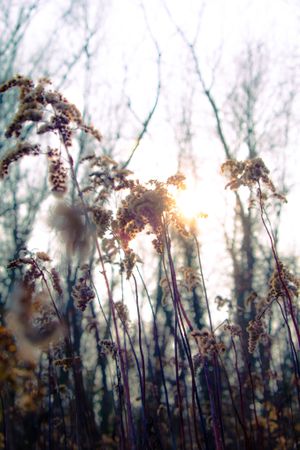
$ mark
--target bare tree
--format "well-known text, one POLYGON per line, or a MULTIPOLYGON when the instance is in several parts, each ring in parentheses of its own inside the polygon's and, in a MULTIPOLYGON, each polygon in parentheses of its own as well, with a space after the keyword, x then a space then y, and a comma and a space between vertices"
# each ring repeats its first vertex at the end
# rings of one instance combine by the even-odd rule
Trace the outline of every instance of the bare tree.
MULTIPOLYGON (((284 155, 289 145, 289 133, 292 123, 293 108, 296 92, 294 77, 289 73, 285 73, 282 79, 274 79, 268 56, 268 49, 264 45, 253 43, 245 45, 245 51, 238 59, 236 63, 236 79, 233 83, 231 90, 220 99, 215 98, 213 85, 217 83, 216 75, 212 75, 213 84, 209 84, 205 81, 200 63, 200 56, 197 50, 198 30, 194 39, 189 40, 183 30, 175 23, 170 11, 165 4, 166 10, 184 44, 189 56, 201 89, 210 106, 215 123, 216 134, 226 159, 253 159, 262 155, 269 157, 273 155, 284 155)), ((248 206, 249 199, 245 202, 238 192, 235 192, 236 204, 233 230, 226 232, 226 240, 233 267, 233 290, 239 312, 237 318, 244 330, 248 319, 245 309, 245 301, 253 291, 259 289, 266 283, 266 279, 257 281, 255 270, 267 261, 270 266, 270 251, 265 248, 257 238, 258 232, 257 218, 258 212, 248 206), (238 236, 241 242, 238 246, 238 236)), ((281 162, 278 176, 281 192, 286 193, 288 188, 285 177, 286 169, 284 158, 280 156, 281 162)), ((274 232, 277 236, 281 207, 278 203, 276 214, 277 221, 274 225, 274 232)), ((271 273, 267 263, 265 272, 267 277, 271 273)), ((219 70, 215 67, 215 73, 219 70)))

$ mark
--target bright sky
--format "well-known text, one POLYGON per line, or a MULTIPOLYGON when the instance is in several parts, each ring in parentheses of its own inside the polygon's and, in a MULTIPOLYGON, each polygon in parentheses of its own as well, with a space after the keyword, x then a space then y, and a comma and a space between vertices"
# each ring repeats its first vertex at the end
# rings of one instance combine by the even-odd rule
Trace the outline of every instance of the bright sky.
MULTIPOLYGON (((194 69, 187 51, 170 20, 161 0, 144 1, 130 0, 74 1, 72 13, 59 22, 59 17, 69 2, 56 0, 41 3, 40 11, 29 28, 20 61, 26 61, 49 36, 56 23, 62 23, 52 42, 53 50, 57 52, 57 60, 48 59, 53 70, 59 69, 59 77, 64 71, 64 62, 73 50, 79 47, 87 32, 86 23, 89 29, 95 28, 96 32, 90 43, 89 52, 94 55, 91 61, 90 91, 86 92, 85 56, 74 66, 70 84, 64 88, 65 95, 82 109, 87 98, 96 124, 102 132, 105 144, 109 145, 113 140, 112 132, 119 127, 122 137, 116 142, 115 155, 124 161, 127 157, 141 128, 139 121, 143 122, 153 104, 157 87, 157 56, 154 40, 158 43, 161 54, 161 78, 162 90, 158 106, 148 131, 134 157, 130 168, 143 180, 155 177, 165 179, 177 171, 178 139, 183 113, 192 111, 191 124, 193 139, 190 151, 185 162, 186 168, 191 157, 196 158, 195 169, 198 181, 192 190, 198 194, 191 200, 210 215, 202 230, 204 260, 207 268, 206 273, 212 297, 219 294, 228 296, 228 292, 220 292, 216 283, 220 278, 215 269, 221 262, 223 251, 219 245, 223 239, 223 225, 226 221, 232 197, 230 193, 224 193, 224 182, 219 173, 220 164, 224 161, 224 155, 215 134, 215 126, 208 103, 194 74, 194 69), (129 112, 126 106, 129 98, 134 113, 129 112)), ((182 28, 189 40, 193 40, 198 26, 197 52, 205 81, 213 86, 213 92, 219 104, 226 111, 227 97, 240 75, 237 69, 237 62, 247 44, 261 43, 266 50, 267 84, 261 95, 264 100, 261 115, 264 119, 277 109, 276 97, 272 96, 272 86, 284 81, 291 73, 296 74, 295 87, 300 82, 299 72, 292 71, 299 61, 299 49, 300 7, 295 0, 212 0, 201 2, 197 0, 173 0, 166 2, 176 24, 182 28)), ((291 144, 285 157, 289 182, 296 187, 290 197, 290 204, 284 208, 281 250, 286 254, 291 250, 300 250, 300 243, 298 238, 299 218, 297 213, 300 188, 295 167, 300 167, 297 146, 296 117, 291 136, 291 144)), ((283 155, 273 156, 268 149, 263 153, 267 163, 275 173, 283 155)))

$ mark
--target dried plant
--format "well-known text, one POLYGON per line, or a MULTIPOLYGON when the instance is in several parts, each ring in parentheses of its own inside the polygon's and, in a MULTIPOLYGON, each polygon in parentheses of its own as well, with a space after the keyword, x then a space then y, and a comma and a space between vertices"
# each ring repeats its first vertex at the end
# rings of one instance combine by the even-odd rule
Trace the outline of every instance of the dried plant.
POLYGON ((229 160, 222 165, 222 172, 230 178, 227 187, 235 191, 242 187, 249 188, 270 243, 274 269, 267 284, 245 290, 245 301, 236 312, 234 294, 229 298, 218 295, 215 299, 216 310, 228 305, 228 318, 215 328, 215 312, 206 285, 205 268, 195 224, 186 222, 177 206, 174 192, 184 188, 186 178, 179 173, 162 182, 153 179, 144 184, 134 178, 134 174, 107 155, 99 155, 100 150, 95 144, 95 153, 81 154, 78 161, 74 139, 77 129, 100 141, 101 135, 93 126, 85 124, 79 110, 58 92, 50 89, 50 80, 43 78, 36 83, 19 74, 0 86, 0 94, 14 88, 19 89, 18 108, 6 131, 7 147, 0 159, 0 178, 9 177, 10 165, 29 155, 46 156, 50 191, 56 197, 48 218, 48 225, 55 233, 47 253, 41 248, 33 252, 22 247, 5 268, 10 273, 11 289, 0 329, 0 365, 1 435, 6 448, 14 448, 15 440, 10 430, 14 429, 24 448, 91 449, 207 449, 297 448, 300 438, 300 377, 298 349, 300 343, 298 301, 300 283, 289 264, 279 257, 266 208, 267 200, 284 200, 271 180, 269 171, 260 157, 244 161, 229 160), (154 251, 146 255, 143 262, 133 249, 133 240, 142 233, 151 235, 154 251), (57 141, 54 146, 44 148, 42 135, 49 134, 57 141), (189 259, 183 260, 181 244, 189 248, 189 259), (243 313, 244 327, 235 321, 243 313), (36 424, 33 432, 26 428, 29 422, 36 424), (54 251, 54 240, 59 244, 61 252, 54 251))

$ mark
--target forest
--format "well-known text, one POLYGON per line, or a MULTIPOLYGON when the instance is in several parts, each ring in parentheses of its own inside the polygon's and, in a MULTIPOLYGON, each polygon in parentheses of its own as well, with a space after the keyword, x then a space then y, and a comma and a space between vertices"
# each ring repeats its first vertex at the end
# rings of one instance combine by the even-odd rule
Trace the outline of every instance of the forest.
POLYGON ((0 433, 1 450, 215 450, 300 449, 300 400, 299 227, 298 134, 300 9, 294 1, 195 1, 98 0, 53 0, 0 0, 0 433))

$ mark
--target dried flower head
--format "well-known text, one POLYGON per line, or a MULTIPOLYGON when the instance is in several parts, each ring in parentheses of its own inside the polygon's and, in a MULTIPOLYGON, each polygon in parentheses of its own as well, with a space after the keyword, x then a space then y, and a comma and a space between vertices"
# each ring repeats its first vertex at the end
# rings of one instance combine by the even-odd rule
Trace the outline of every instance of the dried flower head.
POLYGON ((50 262, 51 260, 51 259, 47 253, 40 251, 38 252, 36 252, 36 257, 42 261, 46 262, 50 262))
POLYGON ((42 277, 42 272, 36 263, 33 257, 22 257, 11 261, 7 266, 8 269, 18 268, 22 267, 26 267, 23 279, 23 283, 26 288, 29 292, 33 293, 35 288, 36 282, 38 279, 42 277))
POLYGON ((125 256, 122 262, 121 263, 121 272, 125 272, 126 273, 126 277, 128 280, 131 276, 134 268, 137 262, 141 262, 141 261, 136 254, 132 249, 127 249, 125 252, 125 256))
POLYGON ((114 303, 114 307, 115 307, 117 314, 123 325, 126 329, 128 326, 130 321, 128 308, 127 307, 122 301, 119 301, 114 303))
POLYGON ((123 189, 134 187, 134 181, 127 178, 133 173, 131 171, 120 168, 117 162, 113 160, 108 156, 104 155, 99 157, 95 155, 89 155, 81 160, 81 162, 88 161, 91 171, 89 175, 90 183, 84 188, 84 192, 93 192, 95 195, 94 201, 98 206, 99 202, 101 205, 105 202, 112 191, 119 191, 123 189))
POLYGON ((286 305, 288 313, 292 310, 296 313, 296 304, 294 300, 299 296, 300 281, 298 277, 291 273, 285 265, 279 260, 278 264, 274 270, 268 284, 269 288, 266 297, 261 297, 256 294, 256 297, 251 298, 251 295, 248 300, 254 300, 257 313, 257 318, 260 319, 267 313, 271 314, 271 307, 274 301, 279 301, 285 299, 289 300, 286 305))
POLYGON ((3 93, 12 88, 18 87, 20 91, 18 109, 12 121, 6 131, 6 137, 19 137, 25 122, 29 121, 33 122, 42 123, 38 129, 38 134, 42 134, 48 132, 57 132, 66 146, 72 146, 72 137, 74 129, 78 128, 91 135, 99 141, 101 140, 101 136, 98 130, 91 125, 86 125, 78 109, 57 91, 50 90, 48 86, 52 82, 47 78, 40 78, 36 84, 31 80, 22 76, 18 75, 7 82, 0 86, 0 93, 3 93), (47 110, 48 105, 52 107, 52 111, 47 110))
POLYGON ((252 159, 243 161, 229 160, 222 164, 221 169, 222 173, 230 179, 230 180, 226 186, 233 190, 237 190, 241 186, 245 186, 251 188, 256 186, 260 183, 263 183, 267 189, 271 194, 280 199, 286 201, 284 197, 277 193, 274 185, 269 176, 269 171, 262 159, 259 157, 252 159))
POLYGON ((167 277, 163 277, 160 281, 159 284, 162 290, 162 304, 164 307, 167 303, 168 298, 172 295, 171 286, 169 281, 167 277))
POLYGON ((56 269, 55 268, 51 268, 51 279, 54 290, 56 291, 59 296, 62 296, 63 294, 63 289, 62 289, 60 276, 56 269))
POLYGON ((81 359, 79 356, 75 356, 73 357, 67 357, 59 359, 56 359, 54 362, 55 365, 62 368, 65 371, 67 371, 73 367, 74 365, 79 364, 81 363, 81 359))
POLYGON ((101 353, 104 355, 112 355, 110 356, 116 357, 117 353, 117 348, 116 344, 112 341, 107 339, 104 339, 99 342, 101 350, 101 353))
POLYGON ((186 187, 185 182, 186 178, 183 174, 179 173, 169 177, 167 180, 167 184, 175 186, 178 189, 185 189, 186 187))
POLYGON ((198 348, 199 354, 203 357, 210 357, 218 353, 224 353, 226 349, 224 344, 221 342, 217 342, 215 337, 210 331, 205 328, 201 330, 196 329, 191 332, 191 336, 194 338, 198 348))
POLYGON ((11 163, 16 161, 20 159, 26 155, 40 155, 40 146, 36 144, 34 146, 28 142, 23 141, 19 141, 13 146, 5 151, 3 155, 1 155, 0 162, 0 178, 4 178, 8 173, 9 167, 11 163))
POLYGON ((180 269, 179 269, 182 274, 182 278, 179 282, 180 287, 184 288, 185 289, 189 292, 198 287, 201 286, 201 279, 200 275, 197 270, 191 267, 184 267, 180 269))
POLYGON ((119 249, 119 244, 117 240, 114 236, 110 238, 103 238, 102 241, 102 247, 104 254, 105 260, 112 262, 119 253, 120 247, 119 249))
POLYGON ((57 233, 68 254, 73 255, 77 253, 83 260, 90 250, 92 233, 90 227, 85 222, 84 214, 81 208, 74 206, 68 206, 66 203, 58 202, 51 212, 48 222, 49 226, 53 228, 57 233))
POLYGON ((240 326, 239 325, 227 323, 227 324, 224 325, 224 331, 229 331, 232 337, 238 336, 236 337, 238 337, 242 336, 242 330, 240 326))
POLYGON ((15 344, 15 340, 10 330, 4 326, 0 326, 0 388, 3 383, 8 381, 13 383, 15 379, 14 369, 17 364, 17 349, 15 344))
POLYGON ((215 303, 217 304, 217 310, 220 311, 226 304, 230 307, 232 303, 230 299, 223 297, 219 295, 217 295, 215 299, 215 303))
POLYGON ((61 153, 58 149, 53 149, 48 147, 47 158, 48 156, 49 178, 49 182, 51 186, 51 191, 57 196, 63 196, 67 191, 67 171, 64 165, 62 160, 61 153))
POLYGON ((102 238, 106 232, 108 230, 111 223, 112 217, 112 211, 108 210, 103 207, 94 205, 94 206, 88 208, 89 212, 90 212, 92 217, 92 221, 95 225, 96 227, 97 235, 102 238))
POLYGON ((8 328, 13 332, 16 337, 18 346, 20 353, 25 360, 34 362, 38 356, 40 351, 48 349, 49 344, 53 342, 57 342, 63 332, 62 326, 59 322, 56 314, 49 300, 49 294, 45 291, 41 291, 34 293, 33 287, 23 282, 15 290, 12 301, 12 305, 10 311, 6 317, 8 328))
POLYGON ((80 276, 76 284, 72 290, 72 296, 75 301, 76 307, 82 311, 85 310, 89 302, 95 298, 95 294, 93 289, 91 286, 91 276, 89 266, 83 265, 80 270, 80 276))
POLYGON ((276 266, 269 281, 269 288, 267 296, 267 303, 272 303, 275 299, 286 298, 287 295, 286 288, 288 292, 291 299, 299 296, 300 282, 299 278, 292 274, 285 265, 281 262, 279 262, 279 271, 276 266))
POLYGON ((10 89, 14 87, 19 87, 24 97, 24 94, 32 89, 34 85, 32 80, 28 78, 18 74, 0 86, 0 93, 3 93, 10 89))
POLYGON ((254 353, 260 340, 264 337, 265 333, 265 325, 262 319, 255 319, 250 321, 247 328, 247 332, 249 333, 248 347, 249 353, 254 353))
MULTIPOLYGON (((162 217, 163 213, 169 211, 174 206, 174 202, 167 190, 162 183, 156 182, 154 189, 150 189, 137 183, 131 190, 130 194, 122 201, 122 205, 117 212, 117 220, 116 229, 119 230, 119 237, 125 251, 130 241, 140 232, 145 229, 146 226, 150 227, 150 232, 156 235, 156 248, 159 249, 163 244, 162 228, 163 230, 162 217)), ((153 179, 150 183, 154 183, 153 179)))
POLYGON ((204 365, 205 359, 200 353, 195 353, 197 354, 193 355, 193 363, 194 369, 196 372, 201 370, 202 369, 204 365))

